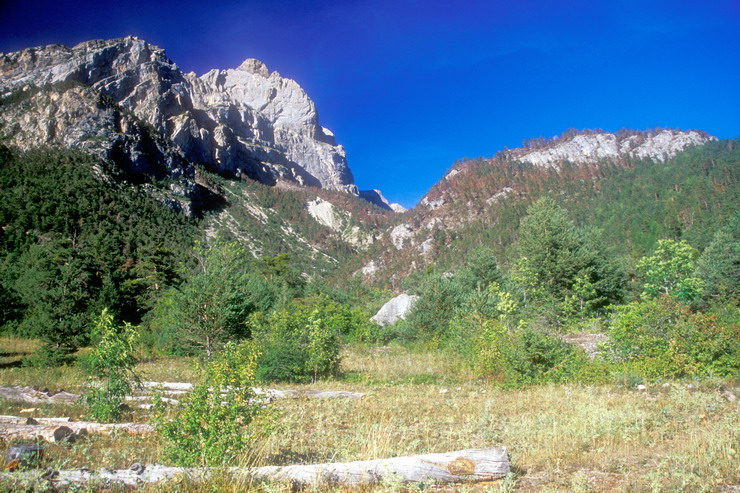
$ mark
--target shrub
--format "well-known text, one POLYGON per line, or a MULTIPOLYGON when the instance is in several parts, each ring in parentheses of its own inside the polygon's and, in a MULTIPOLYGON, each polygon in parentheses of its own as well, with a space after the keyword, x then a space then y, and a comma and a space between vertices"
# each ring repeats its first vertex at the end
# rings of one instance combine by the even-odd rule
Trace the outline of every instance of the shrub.
POLYGON ((474 363, 479 373, 490 377, 508 387, 515 387, 529 384, 572 381, 577 379, 582 367, 587 364, 588 358, 582 350, 566 343, 557 337, 523 325, 513 330, 508 329, 498 321, 492 319, 486 322, 483 329, 474 340, 474 363))
POLYGON ((693 276, 698 255, 698 251, 684 240, 678 241, 666 239, 659 240, 653 255, 644 257, 638 262, 637 267, 644 281, 642 297, 646 299, 653 298, 659 295, 669 295, 685 302, 696 301, 702 294, 704 282, 700 279, 693 276))
POLYGON ((220 354, 206 364, 203 383, 197 385, 183 398, 173 413, 168 414, 161 400, 157 399, 155 420, 158 431, 168 444, 164 450, 167 459, 180 466, 215 466, 232 464, 239 454, 244 452, 259 430, 250 425, 263 408, 253 389, 259 353, 252 341, 244 341, 240 343, 228 342, 220 354))
POLYGON ((734 308, 735 322, 718 323, 717 316, 693 312, 670 296, 663 296, 657 299, 634 303, 618 307, 611 321, 609 351, 612 358, 624 365, 626 371, 638 374, 650 380, 688 376, 703 376, 707 375, 728 376, 737 375, 740 364, 740 326, 736 323, 738 310, 734 308))
POLYGON ((139 382, 139 378, 134 370, 137 360, 134 355, 134 348, 138 338, 138 333, 130 324, 126 323, 120 328, 115 326, 113 317, 105 308, 97 320, 93 333, 93 339, 97 341, 91 353, 82 361, 85 371, 90 376, 88 389, 84 397, 86 403, 89 407, 91 417, 97 421, 108 422, 118 419, 121 415, 126 396, 131 395, 135 387, 139 382))
POLYGON ((258 363, 257 376, 260 381, 280 381, 307 382, 334 375, 338 372, 340 361, 339 351, 340 347, 339 341, 340 327, 335 324, 337 320, 332 317, 330 310, 316 308, 302 300, 297 300, 284 309, 278 310, 267 316, 259 314, 251 318, 252 333, 262 353, 258 363))

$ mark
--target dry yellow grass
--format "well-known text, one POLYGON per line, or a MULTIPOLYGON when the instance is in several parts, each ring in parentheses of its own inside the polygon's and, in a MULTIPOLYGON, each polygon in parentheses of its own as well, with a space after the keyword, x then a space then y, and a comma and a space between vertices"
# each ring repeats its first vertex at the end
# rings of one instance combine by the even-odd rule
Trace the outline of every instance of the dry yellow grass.
MULTIPOLYGON (((308 386, 293 385, 280 388, 332 388, 365 392, 364 399, 301 399, 276 401, 273 405, 279 410, 278 426, 273 434, 255 443, 242 457, 243 464, 279 464, 358 460, 498 445, 508 446, 515 474, 507 481, 467 488, 471 491, 650 491, 720 491, 726 486, 739 484, 737 453, 740 442, 738 406, 719 393, 720 382, 706 381, 689 391, 686 382, 675 382, 667 386, 653 386, 644 391, 614 386, 540 386, 507 392, 458 370, 462 366, 450 356, 395 347, 386 348, 350 347, 344 350, 344 378, 308 386)), ((59 445, 50 446, 50 459, 56 467, 127 467, 132 462, 158 462, 162 447, 157 438, 103 437, 66 447, 59 445)), ((194 377, 192 360, 178 358, 147 361, 139 367, 151 379, 188 380, 194 377)), ((286 485, 249 485, 220 476, 206 485, 212 491, 290 491, 286 485)), ((149 487, 154 491, 199 491, 205 486, 181 483, 149 487)), ((16 380, 22 375, 6 373, 14 368, 0 370, 0 381, 16 380)), ((385 484, 374 490, 397 491, 400 485, 385 484)), ((449 491, 465 491, 462 486, 449 491)))

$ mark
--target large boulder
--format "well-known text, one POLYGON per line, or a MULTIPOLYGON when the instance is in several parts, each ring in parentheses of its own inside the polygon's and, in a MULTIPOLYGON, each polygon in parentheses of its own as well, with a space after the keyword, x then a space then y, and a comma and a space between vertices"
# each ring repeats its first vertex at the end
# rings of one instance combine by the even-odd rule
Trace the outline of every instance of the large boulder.
POLYGON ((370 319, 382 326, 392 325, 402 318, 403 320, 419 297, 415 295, 411 295, 403 293, 390 300, 382 306, 375 316, 370 319))

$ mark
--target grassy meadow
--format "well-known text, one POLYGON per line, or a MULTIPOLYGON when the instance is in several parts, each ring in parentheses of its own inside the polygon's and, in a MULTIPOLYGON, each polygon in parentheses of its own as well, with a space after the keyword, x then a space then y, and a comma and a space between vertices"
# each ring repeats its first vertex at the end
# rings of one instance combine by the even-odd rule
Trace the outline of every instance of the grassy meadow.
MULTIPOLYGON (((282 385, 278 388, 350 390, 365 393, 363 399, 282 399, 269 404, 275 417, 269 434, 259 436, 250 450, 245 450, 240 462, 245 465, 288 464, 361 460, 501 445, 509 449, 513 472, 506 480, 480 485, 457 486, 443 491, 601 492, 664 491, 735 491, 740 482, 737 453, 740 435, 738 407, 732 396, 737 392, 737 382, 715 380, 679 381, 650 385, 644 391, 616 384, 599 386, 541 385, 515 390, 503 390, 493 382, 477 379, 449 354, 396 345, 379 347, 352 345, 342 349, 342 377, 309 385, 282 385)), ((72 444, 46 444, 44 465, 58 469, 91 468, 127 469, 133 462, 161 463, 162 444, 156 435, 137 437, 122 435, 92 436, 72 444)), ((7 338, 0 339, 0 385, 29 385, 80 392, 85 381, 82 372, 74 366, 46 369, 20 367, 19 359, 36 349, 33 341, 7 338)), ((193 358, 141 358, 138 370, 144 379, 160 381, 193 381, 197 374, 193 358)), ((146 487, 146 491, 291 491, 288 485, 249 484, 226 477, 214 477, 206 484, 190 484, 184 481, 146 487)), ((77 420, 86 418, 84 405, 33 405, 0 400, 0 414, 17 415, 25 408, 39 408, 29 415, 40 417, 69 416, 77 420)), ((123 420, 149 421, 148 410, 132 410, 123 420)), ((382 484, 371 491, 410 491, 400 484, 382 484)), ((19 486, 6 484, 1 487, 9 491, 19 486)), ((29 489, 44 490, 39 483, 29 489)))

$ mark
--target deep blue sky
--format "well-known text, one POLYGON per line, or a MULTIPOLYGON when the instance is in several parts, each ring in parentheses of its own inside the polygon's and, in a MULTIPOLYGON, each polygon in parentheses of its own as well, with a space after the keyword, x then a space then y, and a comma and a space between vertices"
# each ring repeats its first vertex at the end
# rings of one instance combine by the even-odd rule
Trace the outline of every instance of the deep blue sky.
POLYGON ((332 129, 347 150, 349 163, 361 188, 380 188, 390 199, 411 207, 457 159, 465 157, 489 156, 505 146, 516 147, 526 138, 556 135, 569 128, 642 129, 655 126, 703 129, 721 138, 740 137, 740 0, 570 0, 442 1, 434 0, 214 1, 37 1, 0 0, 0 52, 51 43, 75 44, 88 39, 136 35, 163 48, 182 69, 200 74, 212 68, 233 68, 249 56, 263 60, 269 68, 298 81, 316 102, 323 125, 332 129))

